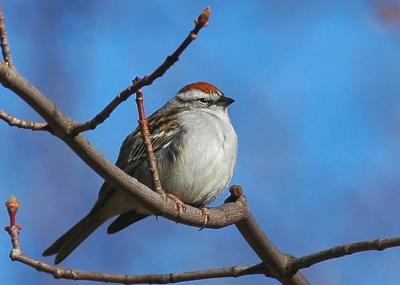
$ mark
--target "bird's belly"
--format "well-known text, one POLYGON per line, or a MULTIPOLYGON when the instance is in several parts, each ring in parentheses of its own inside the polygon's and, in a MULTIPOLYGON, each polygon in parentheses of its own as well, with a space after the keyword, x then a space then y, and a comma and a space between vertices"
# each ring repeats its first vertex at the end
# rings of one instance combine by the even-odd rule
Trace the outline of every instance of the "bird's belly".
POLYGON ((181 199, 184 203, 198 206, 207 204, 214 200, 216 196, 225 189, 231 178, 235 161, 236 151, 236 147, 230 147, 225 142, 217 140, 209 140, 205 143, 195 139, 187 142, 183 146, 178 156, 164 167, 160 168, 160 177, 162 185, 165 191, 174 195, 181 199))

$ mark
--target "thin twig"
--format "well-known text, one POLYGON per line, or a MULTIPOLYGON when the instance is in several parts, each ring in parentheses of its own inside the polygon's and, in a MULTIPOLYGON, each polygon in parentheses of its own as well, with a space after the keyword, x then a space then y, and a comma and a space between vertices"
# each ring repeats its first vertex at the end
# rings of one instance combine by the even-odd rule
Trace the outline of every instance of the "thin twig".
POLYGON ((298 271, 300 269, 307 268, 315 264, 325 261, 361 252, 374 250, 381 251, 389 248, 396 247, 400 247, 400 237, 391 237, 393 238, 378 239, 366 241, 357 242, 349 244, 336 246, 328 249, 298 258, 294 258, 289 262, 288 267, 288 272, 291 273, 298 271))
POLYGON ((11 52, 9 47, 7 33, 5 25, 3 13, 1 8, 0 10, 0 42, 2 53, 3 58, 4 60, 10 68, 15 69, 15 67, 12 60, 11 52))
POLYGON ((180 282, 216 278, 235 277, 258 274, 265 274, 263 268, 255 268, 255 265, 239 265, 223 268, 215 268, 203 270, 162 274, 128 275, 100 273, 101 272, 90 272, 63 268, 58 266, 48 264, 32 258, 25 255, 22 250, 19 241, 19 234, 21 230, 20 226, 16 225, 16 213, 19 206, 19 202, 16 198, 12 197, 5 203, 9 214, 10 224, 5 228, 11 237, 12 245, 12 249, 10 255, 11 260, 20 262, 36 269, 36 270, 52 274, 54 278, 59 279, 86 280, 127 284, 157 283, 159 284, 176 283, 180 282))
POLYGON ((99 272, 89 272, 71 269, 67 269, 49 264, 30 258, 23 254, 13 250, 10 255, 13 261, 18 261, 34 268, 39 271, 46 272, 52 274, 54 278, 59 279, 86 280, 104 282, 109 282, 127 284, 160 284, 177 283, 187 281, 201 280, 215 278, 238 277, 248 275, 265 274, 261 272, 251 273, 247 273, 246 270, 253 267, 252 265, 236 266, 224 268, 217 268, 195 271, 160 274, 129 275, 115 274, 111 274, 99 272))
MULTIPOLYGON (((288 261, 285 270, 287 276, 291 276, 298 271, 305 268, 308 268, 319 263, 346 256, 351 255, 355 253, 361 253, 367 251, 383 251, 383 250, 395 247, 400 247, 400 237, 392 237, 390 238, 383 238, 372 240, 363 241, 342 245, 335 246, 328 249, 302 256, 303 257, 296 257, 288 255, 288 261)), ((249 271, 252 270, 258 272, 262 270, 266 271, 264 263, 260 263, 248 269, 249 271)), ((271 275, 275 275, 272 272, 271 275)))
POLYGON ((3 110, 0 109, 0 119, 9 124, 7 125, 18 127, 18 128, 34 130, 47 131, 51 132, 51 129, 47 123, 42 123, 25 120, 19 119, 14 117, 7 113, 3 110))
POLYGON ((18 210, 20 203, 15 197, 10 197, 6 202, 5 204, 8 212, 9 218, 9 225, 5 227, 5 230, 10 234, 12 245, 12 249, 16 251, 21 252, 21 247, 19 241, 19 233, 22 229, 22 227, 21 226, 16 224, 16 214, 18 210))
POLYGON ((192 41, 196 39, 200 30, 208 25, 208 20, 211 10, 209 7, 203 11, 195 21, 195 27, 176 50, 166 58, 164 62, 152 73, 143 77, 127 88, 119 93, 107 106, 92 119, 82 124, 77 124, 71 128, 70 133, 72 135, 76 135, 82 132, 95 129, 100 124, 106 120, 114 110, 117 107, 124 101, 128 99, 131 95, 141 88, 152 84, 154 80, 160 78, 173 64, 179 60, 179 57, 192 41))
POLYGON ((148 121, 145 115, 143 95, 142 91, 139 88, 136 92, 136 101, 138 109, 139 119, 139 124, 143 142, 145 146, 146 154, 148 163, 152 178, 152 182, 153 190, 160 194, 165 194, 161 186, 161 182, 159 176, 158 170, 154 153, 150 136, 150 133, 148 125, 148 121))

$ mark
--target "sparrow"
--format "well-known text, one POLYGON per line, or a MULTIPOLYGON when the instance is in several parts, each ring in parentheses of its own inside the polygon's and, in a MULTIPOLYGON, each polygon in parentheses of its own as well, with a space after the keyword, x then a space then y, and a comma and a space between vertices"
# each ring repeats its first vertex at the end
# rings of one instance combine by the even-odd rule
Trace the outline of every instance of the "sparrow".
MULTIPOLYGON (((220 90, 210 83, 202 82, 196 82, 185 86, 161 108, 152 114, 148 119, 150 135, 162 187, 165 192, 174 196, 184 203, 196 207, 203 207, 211 202, 224 191, 231 179, 236 160, 237 150, 237 135, 231 123, 228 113, 228 106, 234 102, 233 98, 226 97, 220 90)), ((44 251, 43 256, 55 255, 55 265, 62 261, 93 232, 108 219, 118 216, 108 227, 107 232, 113 234, 151 215, 156 214, 143 206, 130 195, 124 191, 118 190, 105 181, 100 189, 98 199, 88 214, 44 251)), ((123 142, 115 165, 148 187, 152 188, 152 180, 139 127, 132 131, 123 142)))

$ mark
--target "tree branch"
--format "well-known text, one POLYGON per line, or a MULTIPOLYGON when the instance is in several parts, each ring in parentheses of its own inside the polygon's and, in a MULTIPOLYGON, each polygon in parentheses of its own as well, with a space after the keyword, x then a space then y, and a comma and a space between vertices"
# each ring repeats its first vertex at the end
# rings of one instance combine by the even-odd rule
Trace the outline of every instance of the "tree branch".
MULTIPOLYGON (((245 219, 243 219, 235 224, 239 231, 258 256, 260 257, 264 264, 266 272, 271 276, 279 280, 282 284, 289 285, 305 285, 310 283, 298 272, 294 274, 288 274, 287 271, 288 257, 280 252, 273 244, 259 226, 251 214, 250 212, 245 219)), ((231 192, 240 194, 242 191, 240 186, 234 186, 239 189, 232 189, 231 192)))
POLYGON ((261 272, 251 273, 247 273, 247 269, 252 268, 252 265, 235 266, 223 268, 217 268, 187 272, 183 272, 160 274, 129 275, 115 274, 111 274, 99 272, 90 272, 72 269, 66 269, 61 267, 48 264, 28 257, 21 252, 12 250, 10 256, 12 260, 20 262, 36 269, 36 270, 52 274, 54 278, 59 279, 86 280, 104 282, 109 282, 125 284, 160 284, 177 283, 187 281, 202 280, 206 279, 230 277, 238 277, 248 275, 265 274, 261 272))
MULTIPOLYGON (((373 240, 363 241, 348 244, 340 245, 324 250, 297 258, 290 255, 286 255, 288 260, 284 270, 284 275, 290 276, 297 272, 298 270, 310 267, 319 263, 346 256, 367 251, 382 251, 391 248, 400 246, 400 237, 393 237, 389 238, 381 238, 373 240)), ((258 272, 262 271, 267 272, 271 276, 275 276, 275 273, 270 272, 268 269, 269 265, 265 265, 263 262, 246 269, 249 271, 258 272)))
POLYGON ((9 47, 7 33, 5 25, 3 13, 1 9, 0 10, 0 42, 2 53, 3 58, 4 60, 10 68, 15 69, 15 67, 12 60, 11 52, 9 47))
POLYGON ((25 120, 19 119, 10 115, 3 110, 0 109, 0 119, 6 122, 9 126, 13 126, 24 129, 47 131, 51 132, 51 128, 49 127, 47 123, 42 123, 25 120))
POLYGON ((139 88, 136 92, 136 101, 138 109, 139 119, 139 124, 143 142, 145 146, 146 154, 148 163, 152 178, 152 182, 153 190, 161 195, 165 193, 162 189, 155 157, 150 136, 150 133, 148 125, 148 121, 145 115, 143 93, 139 88))
POLYGON ((95 129, 100 124, 106 120, 114 110, 117 107, 139 89, 145 86, 151 85, 153 81, 164 75, 164 74, 173 64, 179 60, 179 57, 183 52, 197 36, 200 30, 208 25, 208 20, 211 10, 208 6, 199 16, 195 21, 195 27, 176 50, 166 58, 164 62, 152 73, 138 80, 121 92, 100 112, 92 119, 82 124, 75 123, 70 130, 70 135, 76 135, 82 132, 95 129))
POLYGON ((375 250, 380 251, 390 248, 400 246, 400 237, 391 237, 393 238, 377 239, 373 240, 356 242, 354 243, 336 246, 325 250, 301 257, 290 260, 288 266, 288 272, 291 273, 298 271, 300 269, 307 268, 315 264, 329 260, 349 255, 356 253, 375 250))
MULTIPOLYGON (((9 215, 9 226, 5 227, 10 236, 12 244, 12 249, 10 253, 10 258, 14 261, 20 262, 36 269, 36 270, 52 274, 54 278, 59 279, 86 280, 104 282, 110 282, 126 284, 156 283, 161 284, 174 283, 215 278, 236 277, 260 274, 280 280, 284 284, 302 284, 297 282, 303 282, 300 277, 293 275, 298 270, 312 266, 321 262, 361 252, 375 250, 381 251, 390 248, 400 246, 400 237, 371 240, 336 246, 322 251, 303 256, 298 258, 287 256, 288 261, 284 269, 281 273, 276 269, 276 266, 271 259, 266 263, 261 263, 254 265, 238 265, 230 267, 220 268, 216 268, 194 271, 163 274, 127 275, 91 272, 69 269, 45 263, 26 256, 23 252, 20 244, 19 235, 22 227, 16 224, 16 216, 20 203, 15 197, 11 197, 6 203, 7 210, 9 215)), ((231 188, 232 195, 226 200, 230 203, 240 195, 240 188, 231 188)), ((278 250, 274 247, 273 251, 278 250)))
POLYGON ((265 274, 262 268, 254 269, 255 265, 245 265, 222 268, 216 268, 196 271, 161 274, 129 275, 111 274, 96 272, 90 272, 71 269, 67 269, 57 266, 45 263, 26 256, 23 252, 19 242, 19 234, 21 230, 21 226, 16 225, 16 213, 20 203, 16 198, 12 197, 5 203, 9 214, 10 224, 4 229, 9 233, 12 243, 12 249, 10 253, 11 260, 20 262, 40 271, 52 274, 54 278, 59 279, 86 280, 104 282, 110 282, 126 284, 156 283, 161 284, 174 283, 215 278, 236 277, 247 275, 261 274, 265 274))

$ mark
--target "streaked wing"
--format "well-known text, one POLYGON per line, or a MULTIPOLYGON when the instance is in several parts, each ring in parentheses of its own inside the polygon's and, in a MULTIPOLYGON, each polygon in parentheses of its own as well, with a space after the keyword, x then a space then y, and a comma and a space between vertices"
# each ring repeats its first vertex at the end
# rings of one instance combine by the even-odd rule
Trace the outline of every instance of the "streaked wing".
MULTIPOLYGON (((129 153, 128 159, 121 157, 121 159, 118 159, 116 165, 122 169, 129 174, 133 174, 138 167, 147 159, 146 154, 145 146, 141 137, 140 131, 138 130, 133 142, 128 142, 131 146, 127 145, 128 149, 123 151, 129 153)), ((167 130, 150 136, 154 153, 163 148, 169 145, 173 138, 178 134, 180 130, 178 126, 167 130)))
MULTIPOLYGON (((146 156, 145 146, 143 142, 139 128, 137 128, 134 132, 129 135, 122 144, 119 156, 115 164, 129 174, 133 174, 140 164, 147 159, 146 156)), ((150 138, 151 140, 154 153, 168 145, 177 134, 181 131, 181 127, 175 117, 171 117, 168 113, 161 118, 156 116, 157 113, 152 115, 149 119, 150 138), (163 130, 160 132, 160 126, 163 125, 163 130)))
MULTIPOLYGON (((169 145, 175 136, 181 131, 181 127, 176 119, 176 116, 172 116, 172 113, 183 111, 186 108, 177 108, 179 109, 174 109, 169 112, 164 111, 161 118, 160 113, 156 112, 151 115, 148 120, 149 121, 150 137, 152 142, 153 150, 155 154, 161 149, 169 145), (163 131, 158 131, 163 124, 163 131)), ((122 145, 120 151, 116 164, 120 168, 125 172, 132 175, 141 164, 147 159, 146 156, 145 146, 141 137, 140 128, 135 128, 137 129, 127 136, 122 145)), ((106 199, 116 190, 111 187, 105 181, 100 190, 98 203, 102 204, 104 199, 106 199)))

